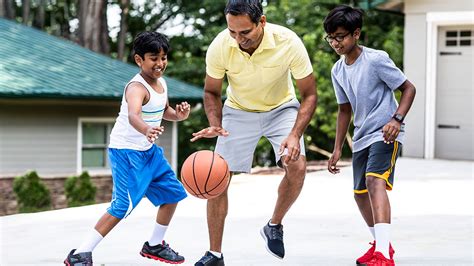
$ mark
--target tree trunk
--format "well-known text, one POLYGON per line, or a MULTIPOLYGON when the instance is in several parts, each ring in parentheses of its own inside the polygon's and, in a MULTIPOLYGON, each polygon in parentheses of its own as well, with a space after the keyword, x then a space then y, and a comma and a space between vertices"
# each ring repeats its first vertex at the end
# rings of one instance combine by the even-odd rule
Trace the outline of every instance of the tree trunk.
POLYGON ((33 26, 39 29, 43 30, 45 26, 45 12, 46 0, 40 0, 38 6, 37 13, 36 11, 35 18, 33 24, 33 26))
POLYGON ((9 19, 14 19, 15 17, 15 4, 14 0, 0 0, 0 16, 9 19))
POLYGON ((0 17, 5 17, 5 12, 6 14, 5 9, 5 0, 0 0, 0 17))
POLYGON ((121 16, 120 30, 118 38, 118 53, 117 58, 122 61, 124 61, 125 51, 126 38, 128 29, 128 20, 127 22, 129 12, 130 0, 121 0, 121 7, 122 11, 121 16))
POLYGON ((22 23, 26 25, 28 25, 30 12, 30 0, 22 0, 22 23))
POLYGON ((105 53, 108 51, 108 29, 106 15, 107 1, 89 0, 83 0, 79 2, 79 44, 96 52, 105 53), (103 41, 107 38, 107 42, 103 41), (104 39, 104 34, 106 36, 104 39))

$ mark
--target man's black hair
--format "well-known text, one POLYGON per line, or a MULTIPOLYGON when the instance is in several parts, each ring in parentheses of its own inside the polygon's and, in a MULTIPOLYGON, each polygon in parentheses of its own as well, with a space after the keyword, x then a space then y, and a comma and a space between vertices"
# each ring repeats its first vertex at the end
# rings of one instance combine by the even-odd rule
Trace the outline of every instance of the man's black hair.
POLYGON ((327 33, 334 33, 338 27, 342 27, 347 30, 352 34, 357 28, 362 29, 363 19, 363 12, 361 9, 352 7, 347 5, 340 5, 335 8, 329 12, 324 21, 324 28, 327 33))
POLYGON ((168 54, 170 47, 168 39, 165 35, 157 32, 151 32, 145 31, 147 32, 142 32, 137 35, 133 43, 133 48, 134 54, 138 54, 142 59, 146 53, 156 53, 162 50, 166 54, 168 54))
POLYGON ((234 16, 243 15, 248 15, 253 23, 258 24, 263 13, 263 8, 260 0, 228 0, 226 7, 224 11, 225 15, 230 14, 234 16))

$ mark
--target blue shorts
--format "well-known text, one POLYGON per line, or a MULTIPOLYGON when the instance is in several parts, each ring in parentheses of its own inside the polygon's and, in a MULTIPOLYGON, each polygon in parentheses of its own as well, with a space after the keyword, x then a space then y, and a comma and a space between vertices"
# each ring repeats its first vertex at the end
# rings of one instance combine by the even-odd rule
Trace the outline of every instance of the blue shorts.
POLYGON ((366 184, 366 176, 371 176, 385 180, 387 190, 392 190, 394 179, 395 164, 400 152, 401 144, 397 141, 390 144, 386 144, 382 141, 380 141, 372 144, 368 147, 360 151, 354 153, 352 158, 354 185, 354 193, 359 194, 366 193, 368 192, 366 184))
POLYGON ((168 162, 164 156, 162 148, 155 145, 145 151, 140 151, 128 149, 119 149, 109 148, 109 157, 111 166, 113 181, 113 189, 111 205, 107 210, 110 215, 121 219, 127 217, 138 204, 144 195, 156 206, 168 203, 176 203, 184 199, 187 195, 181 183, 176 177, 168 162))

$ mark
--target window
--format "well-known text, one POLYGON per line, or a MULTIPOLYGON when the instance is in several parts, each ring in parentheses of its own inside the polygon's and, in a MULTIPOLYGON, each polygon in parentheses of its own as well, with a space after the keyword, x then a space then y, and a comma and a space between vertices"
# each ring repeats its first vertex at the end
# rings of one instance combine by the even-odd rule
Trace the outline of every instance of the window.
POLYGON ((458 31, 447 31, 446 34, 446 38, 445 45, 448 46, 471 46, 473 42, 473 32, 469 30, 462 30, 458 31))
POLYGON ((82 150, 81 148, 82 167, 84 170, 91 169, 109 168, 108 158, 108 154, 107 149, 109 141, 109 136, 113 126, 113 122, 91 122, 83 121, 81 125, 82 133, 82 150))

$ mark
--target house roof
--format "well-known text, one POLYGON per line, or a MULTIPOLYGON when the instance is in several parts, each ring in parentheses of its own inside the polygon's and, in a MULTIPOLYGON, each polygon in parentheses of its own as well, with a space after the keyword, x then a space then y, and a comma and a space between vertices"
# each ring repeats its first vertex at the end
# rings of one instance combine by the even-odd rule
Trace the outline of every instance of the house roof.
MULTIPOLYGON (((41 31, 4 19, 0 18, 0 98, 37 98, 82 99, 115 100, 122 98, 124 85, 140 70, 134 65, 128 64, 94 52, 70 41, 55 37, 41 31)), ((178 101, 185 100, 191 102, 201 101, 203 92, 201 88, 169 77, 165 77, 169 90, 168 94, 171 101, 178 101)))
POLYGON ((403 12, 404 0, 361 0, 357 2, 359 6, 364 9, 376 9, 394 12, 398 13, 402 13, 403 12))

